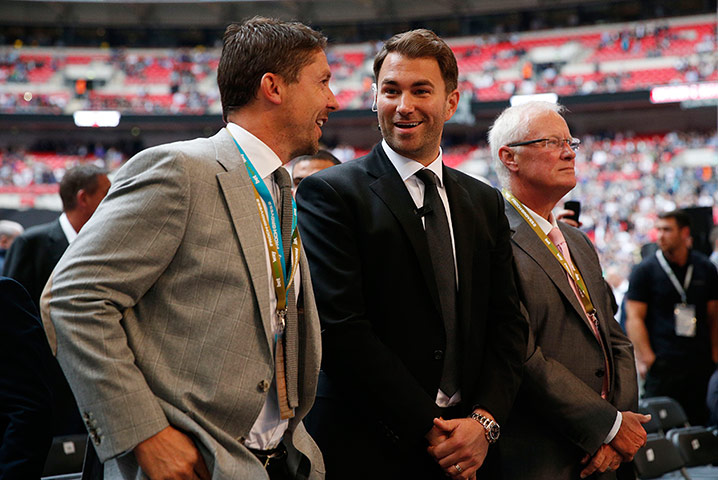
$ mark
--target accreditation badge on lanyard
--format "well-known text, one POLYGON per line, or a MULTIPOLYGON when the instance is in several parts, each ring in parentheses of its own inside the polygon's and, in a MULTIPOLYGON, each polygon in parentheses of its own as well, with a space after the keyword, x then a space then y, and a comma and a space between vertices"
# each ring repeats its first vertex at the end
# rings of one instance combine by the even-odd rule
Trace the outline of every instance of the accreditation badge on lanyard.
POLYGON ((693 269, 693 264, 689 265, 686 274, 683 285, 681 285, 673 271, 668 264, 661 250, 660 249, 655 252, 660 265, 681 297, 681 303, 674 304, 674 328, 676 336, 687 337, 695 337, 697 327, 696 310, 695 305, 688 304, 686 291, 689 287, 692 279, 693 269))

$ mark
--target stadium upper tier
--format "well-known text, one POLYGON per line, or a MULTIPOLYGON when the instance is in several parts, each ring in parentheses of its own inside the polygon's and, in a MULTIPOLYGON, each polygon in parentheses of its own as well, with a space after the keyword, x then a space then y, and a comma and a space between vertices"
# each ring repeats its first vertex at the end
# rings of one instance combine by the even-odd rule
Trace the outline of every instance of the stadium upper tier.
MULTIPOLYGON (((481 102, 506 100, 513 94, 554 92, 562 96, 644 90, 656 85, 718 79, 715 17, 708 15, 635 23, 535 32, 457 38, 448 40, 458 59, 462 94, 481 102)), ((67 114, 82 109, 113 109, 136 114, 219 114, 221 110, 215 77, 220 50, 215 48, 175 49, 154 49, 29 47, 14 45, 0 47, 0 113, 34 113, 67 114)), ((333 72, 332 87, 342 109, 368 109, 371 105, 372 59, 379 45, 375 43, 330 46, 327 53, 333 72)))

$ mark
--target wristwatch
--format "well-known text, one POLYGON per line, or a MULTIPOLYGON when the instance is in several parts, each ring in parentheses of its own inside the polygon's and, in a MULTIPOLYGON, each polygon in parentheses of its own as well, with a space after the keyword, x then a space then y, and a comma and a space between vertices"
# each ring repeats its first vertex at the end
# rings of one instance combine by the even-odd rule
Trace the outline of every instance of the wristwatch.
POLYGON ((500 436, 500 428, 499 424, 487 417, 477 413, 473 412, 469 417, 475 420, 482 425, 485 430, 487 440, 489 444, 493 444, 497 442, 500 436))

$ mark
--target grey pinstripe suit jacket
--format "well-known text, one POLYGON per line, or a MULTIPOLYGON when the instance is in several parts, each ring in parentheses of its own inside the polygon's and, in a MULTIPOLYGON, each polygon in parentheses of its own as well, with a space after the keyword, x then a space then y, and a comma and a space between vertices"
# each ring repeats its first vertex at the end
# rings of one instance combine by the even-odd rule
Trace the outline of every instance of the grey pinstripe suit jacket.
MULTIPOLYGON (((105 478, 142 478, 133 455, 121 455, 169 424, 191 434, 216 479, 266 479, 266 473, 254 456, 241 444, 261 410, 274 372, 268 278, 262 233, 250 181, 234 144, 225 129, 212 137, 156 147, 140 153, 120 169, 109 194, 58 264, 43 297, 43 317, 49 340, 73 390, 100 459, 105 462, 105 478)), ((285 438, 290 454, 290 466, 296 469, 300 461, 311 461, 311 478, 323 478, 322 455, 300 421, 313 404, 320 361, 319 325, 307 264, 302 255, 301 272, 304 312, 297 337, 299 352, 299 405, 285 438)))
MULTIPOLYGON (((601 335, 607 348, 610 374, 608 399, 604 400, 600 396, 605 372, 604 355, 562 267, 516 210, 507 201, 505 209, 512 233, 512 243, 520 296, 530 324, 529 346, 522 385, 499 442, 504 480, 577 480, 582 467, 579 462, 586 453, 594 454, 605 439, 616 419, 616 411, 636 410, 638 392, 632 345, 613 317, 610 295, 603 277, 598 257, 589 239, 579 230, 558 222, 567 243, 573 260, 583 277, 599 318, 601 335)), ((615 473, 608 473, 594 478, 608 479, 615 478, 615 473)))

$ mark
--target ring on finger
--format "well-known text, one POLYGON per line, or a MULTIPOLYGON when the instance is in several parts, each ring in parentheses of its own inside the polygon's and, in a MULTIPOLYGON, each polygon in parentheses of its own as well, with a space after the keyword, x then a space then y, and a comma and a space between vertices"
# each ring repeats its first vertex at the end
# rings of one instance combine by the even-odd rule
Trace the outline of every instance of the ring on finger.
POLYGON ((454 467, 458 473, 462 473, 463 472, 463 468, 458 464, 453 464, 454 467))

